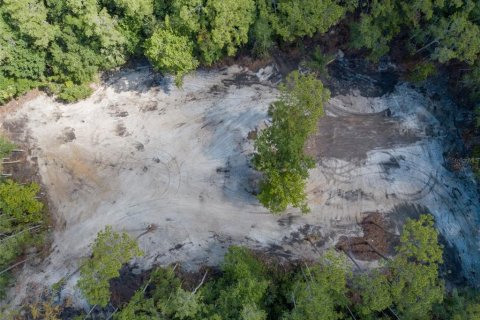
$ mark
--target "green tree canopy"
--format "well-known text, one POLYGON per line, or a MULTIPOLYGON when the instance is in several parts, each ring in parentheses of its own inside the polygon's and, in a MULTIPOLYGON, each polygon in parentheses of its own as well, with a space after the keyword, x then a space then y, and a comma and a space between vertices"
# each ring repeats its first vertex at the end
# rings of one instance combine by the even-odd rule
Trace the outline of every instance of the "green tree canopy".
POLYGON ((21 185, 11 180, 5 182, 0 183, 0 272, 0 298, 4 293, 4 288, 8 283, 7 275, 4 270, 8 268, 23 251, 29 246, 34 245, 41 236, 38 232, 41 228, 43 224, 42 203, 36 199, 37 194, 41 188, 36 184, 21 185))
POLYGON ((335 253, 334 251, 328 251, 322 257, 319 263, 313 266, 302 268, 301 272, 294 283, 289 297, 294 306, 293 310, 284 316, 284 320, 334 320, 343 318, 343 313, 342 309, 347 305, 348 301, 346 296, 347 290, 347 276, 350 272, 344 255, 335 253))
POLYGON ((269 284, 265 266, 245 248, 233 246, 229 248, 222 266, 223 276, 219 281, 206 286, 202 289, 202 293, 211 307, 208 312, 209 316, 216 317, 219 319, 238 319, 238 314, 243 314, 253 319, 263 319, 265 313, 263 310, 269 284))
POLYGON ((346 8, 339 5, 335 0, 307 0, 303 1, 289 0, 278 0, 272 9, 272 22, 274 29, 278 35, 287 41, 292 41, 297 38, 307 36, 312 37, 316 32, 324 33, 341 19, 346 12, 346 8))
POLYGON ((168 72, 173 72, 177 78, 177 84, 181 84, 181 81, 184 75, 198 66, 198 62, 193 54, 194 46, 190 39, 188 37, 176 34, 171 28, 167 17, 166 28, 157 28, 151 37, 147 41, 145 45, 146 49, 145 54, 149 59, 157 70, 168 72))
POLYGON ((36 0, 3 0, 1 5, 3 13, 9 18, 8 21, 20 34, 32 41, 33 45, 39 48, 46 49, 51 41, 53 40, 57 29, 47 21, 47 9, 44 4, 44 1, 36 0))
POLYGON ((392 273, 391 280, 391 290, 394 304, 403 317, 409 319, 428 319, 434 304, 442 302, 444 290, 443 282, 438 278, 438 264, 442 262, 442 249, 438 242, 438 233, 433 226, 433 218, 429 215, 421 215, 418 221, 408 219, 404 226, 396 256, 389 264, 392 273))
POLYGON ((193 1, 181 0, 174 0, 172 4, 172 12, 171 19, 173 28, 179 31, 181 35, 189 36, 199 51, 203 62, 209 65, 217 61, 224 55, 230 56, 234 55, 239 47, 248 42, 248 34, 250 26, 253 22, 255 10, 255 5, 253 0, 197 0, 193 1))
POLYGON ((309 135, 316 131, 317 122, 323 114, 323 103, 329 99, 329 91, 323 88, 323 84, 312 75, 301 75, 297 72, 293 72, 287 78, 285 84, 280 86, 281 97, 269 107, 269 114, 271 118, 271 125, 262 131, 255 142, 255 151, 253 162, 255 168, 263 173, 264 177, 260 185, 260 192, 257 197, 263 205, 275 213, 284 211, 289 204, 300 209, 304 212, 308 211, 306 200, 305 187, 309 169, 313 167, 313 159, 304 154, 304 145, 309 135))
POLYGON ((106 226, 104 230, 99 232, 93 244, 91 257, 80 267, 80 278, 77 285, 83 293, 90 304, 95 304, 105 308, 110 299, 110 291, 109 280, 119 276, 122 265, 128 262, 134 257, 144 255, 138 247, 137 243, 124 232, 122 233, 114 232, 110 226, 106 226))
POLYGON ((354 278, 354 291, 360 295, 362 302, 355 305, 356 308, 361 315, 367 319, 371 318, 374 319, 374 314, 381 312, 391 306, 393 301, 389 279, 385 274, 378 270, 371 271, 373 272, 361 274, 358 277, 354 278))

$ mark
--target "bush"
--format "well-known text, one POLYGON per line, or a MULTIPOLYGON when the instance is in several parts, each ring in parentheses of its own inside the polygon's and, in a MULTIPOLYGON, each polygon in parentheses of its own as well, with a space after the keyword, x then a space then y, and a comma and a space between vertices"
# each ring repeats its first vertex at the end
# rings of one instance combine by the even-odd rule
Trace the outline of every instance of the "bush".
POLYGON ((51 83, 47 86, 52 93, 56 94, 58 99, 63 102, 69 103, 73 103, 86 98, 90 96, 93 91, 88 84, 82 84, 78 85, 68 80, 65 84, 61 84, 51 83))
POLYGON ((15 145, 8 140, 0 136, 0 158, 4 158, 8 156, 14 150, 15 146, 15 145))
POLYGON ((437 71, 435 65, 431 62, 421 62, 416 65, 411 72, 408 77, 408 78, 411 82, 418 83, 425 81, 428 78, 436 74, 437 71))
POLYGON ((13 98, 15 98, 27 92, 27 91, 40 85, 40 82, 27 79, 19 79, 5 78, 0 75, 0 104, 6 103, 8 101, 13 98))
POLYGON ((134 257, 143 255, 143 253, 138 247, 137 243, 125 233, 115 233, 109 225, 104 230, 99 232, 93 244, 93 246, 91 258, 86 261, 80 270, 81 277, 77 285, 86 297, 88 302, 93 305, 95 304, 105 308, 110 299, 110 288, 109 281, 114 278, 120 275, 119 271, 124 264, 134 257))
POLYGON ((304 66, 309 69, 313 72, 319 75, 326 76, 328 76, 328 64, 334 61, 335 60, 335 56, 330 54, 324 54, 319 46, 317 46, 311 56, 311 58, 303 63, 304 66))

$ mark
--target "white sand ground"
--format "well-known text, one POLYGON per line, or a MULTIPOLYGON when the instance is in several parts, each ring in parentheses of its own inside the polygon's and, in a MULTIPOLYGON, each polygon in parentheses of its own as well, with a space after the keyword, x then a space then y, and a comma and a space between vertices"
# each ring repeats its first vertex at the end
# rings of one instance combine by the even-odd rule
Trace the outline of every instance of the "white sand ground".
MULTIPOLYGON (((183 88, 179 89, 147 68, 120 72, 98 88, 91 98, 72 105, 63 105, 44 95, 26 103, 14 113, 5 116, 4 122, 26 119, 25 137, 32 149, 32 157, 37 157, 42 180, 48 192, 57 223, 53 233, 52 253, 44 262, 24 265, 15 290, 16 303, 31 290, 31 285, 50 285, 73 273, 89 252, 89 246, 98 231, 109 225, 139 237, 138 242, 147 255, 135 262, 141 267, 180 261, 187 267, 218 263, 229 244, 234 243, 266 248, 286 256, 314 258, 316 253, 302 237, 313 232, 320 240, 319 247, 330 247, 341 236, 361 233, 356 223, 364 212, 375 211, 403 215, 402 209, 411 204, 425 207, 437 217, 438 226, 445 238, 458 249, 465 275, 478 279, 470 271, 480 270, 478 220, 478 199, 470 172, 455 174, 445 170, 443 128, 430 111, 434 103, 407 86, 400 84, 392 95, 376 98, 365 98, 356 94, 334 97, 328 107, 328 117, 321 121, 390 109, 393 117, 382 127, 362 128, 372 136, 382 136, 388 126, 414 139, 380 141, 362 151, 345 144, 350 129, 355 137, 355 127, 332 127, 319 132, 317 144, 328 136, 335 150, 318 157, 318 167, 312 171, 308 188, 312 213, 302 216, 294 209, 281 216, 270 215, 248 191, 257 174, 248 166, 248 158, 253 149, 247 133, 265 125, 268 105, 278 96, 275 87, 268 79, 272 67, 262 71, 260 78, 245 69, 235 66, 224 70, 196 73, 186 77, 183 88), (152 225, 157 227, 151 232, 143 234, 152 225)), ((76 279, 73 275, 68 282, 64 294, 73 294, 76 279)))

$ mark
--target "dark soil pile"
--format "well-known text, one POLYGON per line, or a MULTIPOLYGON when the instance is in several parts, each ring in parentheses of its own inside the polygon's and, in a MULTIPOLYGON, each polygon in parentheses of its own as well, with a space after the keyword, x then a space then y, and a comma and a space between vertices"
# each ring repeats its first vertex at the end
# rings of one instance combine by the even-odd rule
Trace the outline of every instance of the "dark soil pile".
POLYGON ((394 248, 398 242, 398 236, 391 231, 392 227, 386 221, 382 213, 374 212, 367 215, 360 224, 363 230, 364 234, 362 237, 341 237, 336 246, 337 249, 343 251, 347 254, 350 255, 359 260, 367 261, 371 261, 386 257, 393 254, 394 248))

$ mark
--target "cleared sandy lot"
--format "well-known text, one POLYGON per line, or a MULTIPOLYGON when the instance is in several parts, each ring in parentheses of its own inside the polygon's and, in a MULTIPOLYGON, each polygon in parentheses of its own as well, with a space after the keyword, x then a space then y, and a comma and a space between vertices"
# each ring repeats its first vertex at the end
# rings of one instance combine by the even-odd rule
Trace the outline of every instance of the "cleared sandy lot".
MULTIPOLYGON (((15 294, 18 300, 25 294, 30 282, 48 286, 73 273, 89 252, 89 245, 98 231, 108 224, 137 238, 146 256, 137 262, 140 267, 182 261, 186 267, 218 263, 229 244, 241 244, 266 249, 286 257, 316 257, 317 250, 332 246, 340 236, 361 234, 357 223, 365 212, 380 211, 398 222, 413 212, 429 211, 436 216, 438 225, 447 242, 455 247, 465 275, 474 280, 480 276, 471 272, 480 269, 478 219, 478 198, 471 173, 468 168, 458 174, 447 170, 444 153, 455 140, 449 117, 441 112, 452 107, 447 100, 433 100, 404 84, 399 84, 391 94, 367 98, 356 92, 333 97, 327 107, 327 116, 320 122, 318 134, 309 141, 308 150, 317 158, 318 166, 312 171, 308 189, 312 212, 304 216, 292 210, 281 216, 273 216, 263 209, 251 193, 253 182, 259 176, 247 164, 254 147, 248 133, 266 126, 268 105, 278 96, 273 80, 274 68, 270 66, 256 74, 236 66, 209 72, 201 71, 186 77, 183 89, 176 88, 170 79, 160 77, 147 68, 119 72, 101 85, 90 99, 71 105, 63 105, 42 94, 3 118, 3 125, 22 120, 25 126, 23 140, 31 146, 31 157, 36 157, 43 183, 47 189, 56 220, 52 250, 48 259, 40 263, 26 265, 20 275, 15 294), (304 238, 315 235, 315 248, 304 238)), ((65 294, 74 294, 75 275, 67 283, 65 294)))

